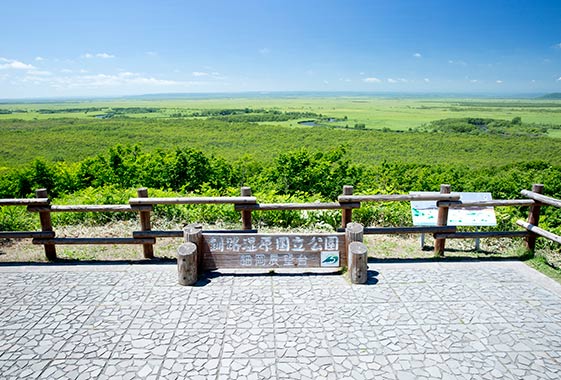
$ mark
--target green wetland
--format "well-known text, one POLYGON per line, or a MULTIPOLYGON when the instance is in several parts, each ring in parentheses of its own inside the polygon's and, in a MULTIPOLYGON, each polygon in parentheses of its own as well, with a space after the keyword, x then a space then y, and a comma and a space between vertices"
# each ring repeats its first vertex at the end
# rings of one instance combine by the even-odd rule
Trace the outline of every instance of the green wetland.
MULTIPOLYGON (((126 203, 137 187, 146 186, 152 195, 165 196, 190 194, 213 195, 238 195, 240 186, 251 186, 260 202, 335 200, 345 184, 355 186, 355 193, 402 193, 412 191, 437 191, 441 183, 450 183, 454 191, 490 191, 496 199, 519 198, 519 190, 531 188, 532 183, 545 183, 545 194, 561 198, 561 101, 530 99, 402 99, 366 97, 264 97, 247 98, 155 99, 130 99, 0 104, 0 198, 30 197, 38 187, 47 187, 55 204, 106 203, 126 203)), ((155 212, 160 218, 179 222, 239 224, 239 214, 222 206, 208 207, 159 207, 155 212)), ((320 225, 336 227, 339 216, 329 212, 303 214, 287 211, 264 214, 259 221, 265 226, 315 228, 320 225)), ((390 226, 411 224, 408 204, 368 205, 356 211, 356 220, 369 225, 390 226)), ((0 208, 0 230, 35 228, 38 221, 13 207, 0 208)), ((119 214, 105 215, 55 215, 55 225, 100 224, 131 217, 119 214)), ((514 220, 527 216, 527 208, 497 208, 498 229, 515 230, 514 220)), ((556 233, 561 232, 561 212, 548 206, 544 212, 543 225, 556 233)))

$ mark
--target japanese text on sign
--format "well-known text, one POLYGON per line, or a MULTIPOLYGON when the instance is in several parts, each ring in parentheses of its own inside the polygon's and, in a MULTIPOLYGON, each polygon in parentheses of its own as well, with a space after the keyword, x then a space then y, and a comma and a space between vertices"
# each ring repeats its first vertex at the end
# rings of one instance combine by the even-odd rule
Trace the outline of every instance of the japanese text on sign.
POLYGON ((343 248, 344 237, 340 235, 323 234, 291 235, 280 235, 218 234, 207 234, 205 238, 207 251, 215 264, 228 262, 239 267, 304 267, 339 266, 340 252, 343 248))

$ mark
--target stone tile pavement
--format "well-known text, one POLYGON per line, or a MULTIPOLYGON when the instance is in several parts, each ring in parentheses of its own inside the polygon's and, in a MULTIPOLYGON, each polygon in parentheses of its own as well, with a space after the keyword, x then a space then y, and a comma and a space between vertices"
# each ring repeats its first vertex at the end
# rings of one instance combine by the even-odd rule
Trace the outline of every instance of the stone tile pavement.
POLYGON ((561 286, 518 262, 466 262, 455 263, 371 264, 369 285, 351 285, 342 276, 330 274, 243 274, 239 272, 213 274, 195 288, 176 285, 176 265, 92 265, 0 266, 0 379, 507 379, 559 379, 561 375, 561 286))

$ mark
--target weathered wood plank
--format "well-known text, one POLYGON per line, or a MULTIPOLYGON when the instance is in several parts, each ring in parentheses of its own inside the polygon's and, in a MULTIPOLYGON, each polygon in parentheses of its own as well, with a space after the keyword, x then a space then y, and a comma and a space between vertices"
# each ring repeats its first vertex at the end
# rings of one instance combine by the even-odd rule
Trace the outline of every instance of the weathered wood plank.
POLYGON ((515 199, 511 200, 491 200, 485 201, 463 202, 449 201, 437 201, 437 207, 461 208, 478 207, 492 207, 515 206, 531 206, 537 203, 533 200, 525 199, 515 199))
POLYGON ((364 228, 364 234, 382 235, 405 234, 430 233, 453 233, 457 230, 455 226, 419 226, 415 227, 386 227, 382 228, 368 227, 364 228))
POLYGON ((68 245, 110 245, 117 244, 115 245, 124 244, 155 244, 155 239, 145 238, 141 239, 127 238, 61 238, 39 239, 35 238, 32 242, 33 244, 68 245))
POLYGON ((537 193, 539 192, 534 191, 522 190, 521 193, 522 195, 541 203, 561 208, 561 200, 560 200, 537 193))
POLYGON ((151 230, 149 231, 133 231, 132 235, 134 239, 147 238, 157 238, 161 237, 180 238, 184 237, 184 232, 181 230, 151 230))
POLYGON ((173 204, 177 205, 184 204, 247 204, 256 203, 256 197, 181 197, 179 198, 129 198, 129 205, 146 205, 169 204, 173 204))
POLYGON ((41 205, 48 205, 50 202, 49 198, 43 197, 45 198, 40 198, 18 199, 0 199, 0 206, 18 206, 41 205))
POLYGON ((561 236, 554 234, 539 227, 521 220, 518 220, 516 223, 531 232, 537 235, 539 235, 553 241, 558 243, 561 244, 561 236))
POLYGON ((509 238, 520 237, 526 237, 529 233, 526 231, 485 231, 483 232, 466 232, 444 233, 435 233, 434 236, 437 239, 461 239, 484 238, 498 238, 505 237, 509 238))
POLYGON ((269 211, 282 210, 318 210, 341 209, 345 209, 360 208, 360 203, 327 203, 314 202, 310 203, 293 203, 271 204, 249 204, 243 205, 239 204, 235 205, 235 210, 241 211, 244 210, 269 211))
POLYGON ((55 232, 43 231, 0 231, 0 238, 6 239, 8 238, 12 239, 35 238, 52 238, 55 236, 55 232))
POLYGON ((53 205, 49 206, 28 206, 28 211, 33 212, 39 212, 44 211, 48 209, 52 212, 126 212, 149 211, 151 210, 151 206, 141 206, 138 208, 133 209, 130 205, 53 205))
POLYGON ((395 201, 456 201, 460 199, 460 195, 446 194, 379 194, 375 195, 343 195, 338 197, 338 202, 372 202, 395 201))
MULTIPOLYGON (((150 231, 134 231, 132 234, 134 238, 157 238, 161 237, 176 238, 180 238, 184 237, 184 230, 152 230, 150 231)), ((258 230, 254 229, 252 230, 204 230, 205 233, 229 234, 250 233, 254 234, 258 232, 258 230)))

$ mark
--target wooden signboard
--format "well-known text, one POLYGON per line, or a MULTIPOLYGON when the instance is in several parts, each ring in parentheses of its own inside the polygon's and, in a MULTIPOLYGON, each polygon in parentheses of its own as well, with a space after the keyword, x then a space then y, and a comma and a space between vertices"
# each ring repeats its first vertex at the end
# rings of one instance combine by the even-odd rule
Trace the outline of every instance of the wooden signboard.
POLYGON ((345 235, 341 233, 309 234, 231 234, 203 233, 202 246, 203 268, 207 270, 222 268, 300 268, 339 267, 347 265, 347 255, 345 243, 345 235))

